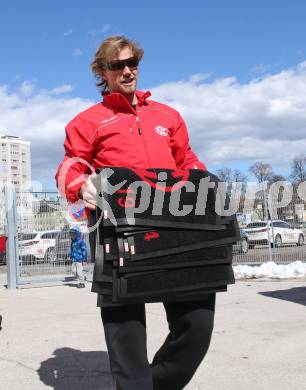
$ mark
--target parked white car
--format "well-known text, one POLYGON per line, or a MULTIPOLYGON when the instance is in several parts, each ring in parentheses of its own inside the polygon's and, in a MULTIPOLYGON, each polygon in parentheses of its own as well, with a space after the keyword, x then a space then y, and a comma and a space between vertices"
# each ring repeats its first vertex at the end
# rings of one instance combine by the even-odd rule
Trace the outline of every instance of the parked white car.
POLYGON ((52 263, 56 261, 55 245, 56 237, 59 232, 58 230, 51 230, 47 231, 43 231, 30 233, 26 233, 20 234, 18 238, 19 246, 19 256, 22 258, 32 258, 35 260, 44 261, 52 263))
MULTIPOLYGON (((302 230, 295 228, 286 222, 279 220, 269 221, 270 246, 280 247, 284 244, 295 244, 300 246, 304 245, 304 234, 302 230)), ((254 248, 255 245, 266 244, 268 243, 268 230, 266 221, 259 221, 255 222, 252 222, 247 225, 245 229, 244 229, 248 236, 249 246, 250 249, 254 248)))

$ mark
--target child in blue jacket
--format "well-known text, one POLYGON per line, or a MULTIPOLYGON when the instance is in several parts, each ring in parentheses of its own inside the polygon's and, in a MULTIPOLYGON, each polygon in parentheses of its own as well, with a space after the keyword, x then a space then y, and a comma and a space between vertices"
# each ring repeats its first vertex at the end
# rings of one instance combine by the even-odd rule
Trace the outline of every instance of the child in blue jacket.
POLYGON ((77 279, 79 288, 84 288, 85 286, 84 282, 83 269, 83 262, 87 262, 87 247, 85 241, 81 237, 81 232, 76 228, 71 228, 69 232, 71 240, 71 245, 70 256, 72 263, 72 271, 77 279))

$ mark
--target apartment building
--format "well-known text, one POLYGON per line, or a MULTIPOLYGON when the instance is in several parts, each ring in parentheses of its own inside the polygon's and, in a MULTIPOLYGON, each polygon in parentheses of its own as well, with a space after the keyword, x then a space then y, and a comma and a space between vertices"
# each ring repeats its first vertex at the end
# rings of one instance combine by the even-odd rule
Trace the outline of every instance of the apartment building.
POLYGON ((9 182, 13 184, 17 187, 24 187, 27 183, 31 181, 31 163, 30 146, 30 142, 22 140, 21 137, 6 135, 2 135, 0 138, 0 178, 1 182, 9 182))
POLYGON ((18 136, 4 135, 0 135, 0 182, 1 186, 0 205, 0 234, 4 232, 5 209, 4 205, 3 186, 7 183, 11 183, 16 187, 17 193, 16 202, 20 217, 18 224, 25 231, 31 230, 33 222, 32 221, 32 203, 29 194, 22 193, 22 189, 28 189, 31 182, 31 163, 30 142, 23 140, 18 136))
POLYGON ((57 196, 57 199, 33 199, 32 203, 33 207, 33 230, 37 231, 54 230, 61 230, 67 223, 67 211, 68 207, 65 199, 57 196))

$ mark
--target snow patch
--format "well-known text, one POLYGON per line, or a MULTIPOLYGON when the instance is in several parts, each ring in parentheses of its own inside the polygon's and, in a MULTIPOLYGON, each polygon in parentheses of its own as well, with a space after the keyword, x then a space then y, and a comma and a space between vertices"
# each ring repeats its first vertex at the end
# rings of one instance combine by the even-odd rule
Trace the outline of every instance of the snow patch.
POLYGON ((238 265, 233 267, 234 273, 236 279, 267 278, 283 279, 302 278, 306 278, 306 263, 300 261, 296 261, 289 264, 277 264, 274 262, 269 261, 264 263, 259 266, 238 265))

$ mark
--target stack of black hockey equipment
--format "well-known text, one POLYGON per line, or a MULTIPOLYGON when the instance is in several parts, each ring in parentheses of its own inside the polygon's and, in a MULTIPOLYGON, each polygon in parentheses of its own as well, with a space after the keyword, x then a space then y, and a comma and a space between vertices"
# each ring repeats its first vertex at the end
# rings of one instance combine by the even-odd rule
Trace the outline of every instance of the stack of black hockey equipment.
POLYGON ((232 265, 232 244, 239 240, 240 236, 235 215, 222 216, 227 197, 220 190, 218 178, 211 173, 199 170, 174 171, 165 169, 131 170, 127 168, 111 168, 99 169, 96 181, 98 196, 98 206, 95 213, 95 220, 97 229, 93 288, 105 301, 113 304, 183 300, 197 298, 210 292, 226 291, 228 284, 234 283, 232 265))

